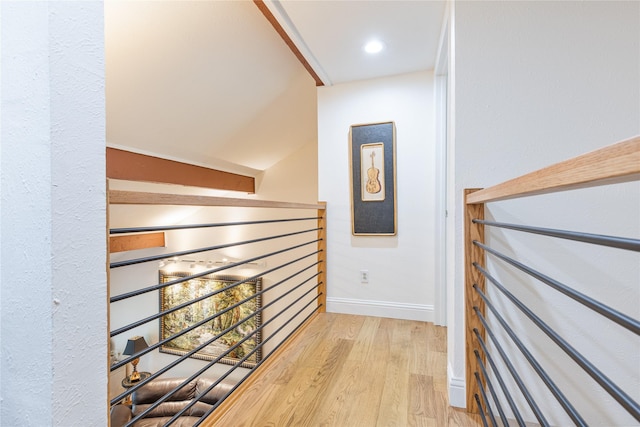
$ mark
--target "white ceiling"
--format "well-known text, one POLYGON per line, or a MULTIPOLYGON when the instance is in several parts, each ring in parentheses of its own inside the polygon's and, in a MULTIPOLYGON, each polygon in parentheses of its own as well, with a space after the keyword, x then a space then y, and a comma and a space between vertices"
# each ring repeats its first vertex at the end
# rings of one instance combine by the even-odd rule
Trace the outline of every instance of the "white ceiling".
MULTIPOLYGON (((105 3, 107 145, 254 176, 317 139, 316 108, 316 90, 314 81, 252 1, 128 1, 112 0, 105 3)), ((277 1, 267 0, 266 4, 326 84, 336 84, 433 68, 445 1, 277 1), (372 36, 380 36, 387 49, 375 57, 365 56, 360 47, 372 36)))
POLYGON ((446 2, 433 0, 352 1, 284 0, 266 0, 266 4, 311 64, 325 85, 329 85, 430 69, 434 68, 441 26, 446 2), (373 38, 384 42, 385 49, 377 55, 366 54, 362 47, 373 38))

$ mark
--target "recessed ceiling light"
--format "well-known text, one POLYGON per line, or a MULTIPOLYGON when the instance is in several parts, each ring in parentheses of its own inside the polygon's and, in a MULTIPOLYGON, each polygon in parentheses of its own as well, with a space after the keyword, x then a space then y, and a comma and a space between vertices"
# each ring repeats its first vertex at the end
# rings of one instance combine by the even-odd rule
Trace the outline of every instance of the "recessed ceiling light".
POLYGON ((365 52, 372 54, 378 53, 383 50, 384 46, 383 43, 378 40, 372 40, 365 44, 364 48, 365 52))

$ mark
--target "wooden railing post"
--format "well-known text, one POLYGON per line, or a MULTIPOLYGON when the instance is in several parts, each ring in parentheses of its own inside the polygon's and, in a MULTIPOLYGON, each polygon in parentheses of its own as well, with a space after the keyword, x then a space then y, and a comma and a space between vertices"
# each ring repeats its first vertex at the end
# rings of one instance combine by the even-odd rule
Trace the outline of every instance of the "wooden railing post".
MULTIPOLYGON (((483 250, 473 244, 474 239, 484 244, 484 225, 472 223, 472 219, 484 219, 484 203, 467 204, 468 195, 481 189, 464 189, 465 206, 464 223, 465 240, 464 244, 465 252, 465 326, 466 370, 466 405, 468 412, 479 413, 480 411, 474 397, 476 393, 480 395, 478 384, 473 373, 481 371, 474 353, 474 349, 480 349, 473 329, 478 329, 481 337, 485 340, 485 330, 473 308, 477 307, 484 317, 485 309, 484 303, 473 287, 475 283, 482 292, 486 291, 484 276, 472 265, 476 263, 484 268, 485 264, 483 250)), ((484 353, 480 350, 479 352, 482 362, 487 363, 484 353)), ((481 374, 483 380, 482 387, 484 387, 484 380, 481 374)))
POLYGON ((318 301, 318 305, 320 305, 319 312, 326 313, 326 278, 327 264, 326 260, 327 256, 326 223, 326 202, 319 202, 318 204, 323 205, 323 208, 317 210, 318 222, 318 251, 319 249, 318 258, 319 262, 318 267, 318 284, 319 282, 318 292, 319 296, 318 301))

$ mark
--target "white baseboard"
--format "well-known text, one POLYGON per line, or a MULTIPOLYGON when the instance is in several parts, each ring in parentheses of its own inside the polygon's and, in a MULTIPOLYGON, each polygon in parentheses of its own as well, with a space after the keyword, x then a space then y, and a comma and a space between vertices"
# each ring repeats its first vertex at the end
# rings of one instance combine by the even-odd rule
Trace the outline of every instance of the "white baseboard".
POLYGON ((434 322, 434 307, 430 305, 403 303, 342 298, 327 298, 327 311, 335 313, 353 314, 380 317, 430 322, 434 322))
POLYGON ((448 380, 449 400, 450 406, 461 408, 466 408, 466 383, 464 378, 456 377, 452 375, 452 370, 450 365, 448 365, 448 380))

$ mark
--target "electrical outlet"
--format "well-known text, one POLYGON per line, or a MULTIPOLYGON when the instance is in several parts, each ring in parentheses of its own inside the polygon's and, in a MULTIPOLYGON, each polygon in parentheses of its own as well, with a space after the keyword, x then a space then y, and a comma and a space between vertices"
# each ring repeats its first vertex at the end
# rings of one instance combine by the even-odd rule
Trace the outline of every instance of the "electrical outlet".
POLYGON ((368 270, 360 270, 360 282, 363 284, 365 284, 369 282, 369 274, 368 270))

